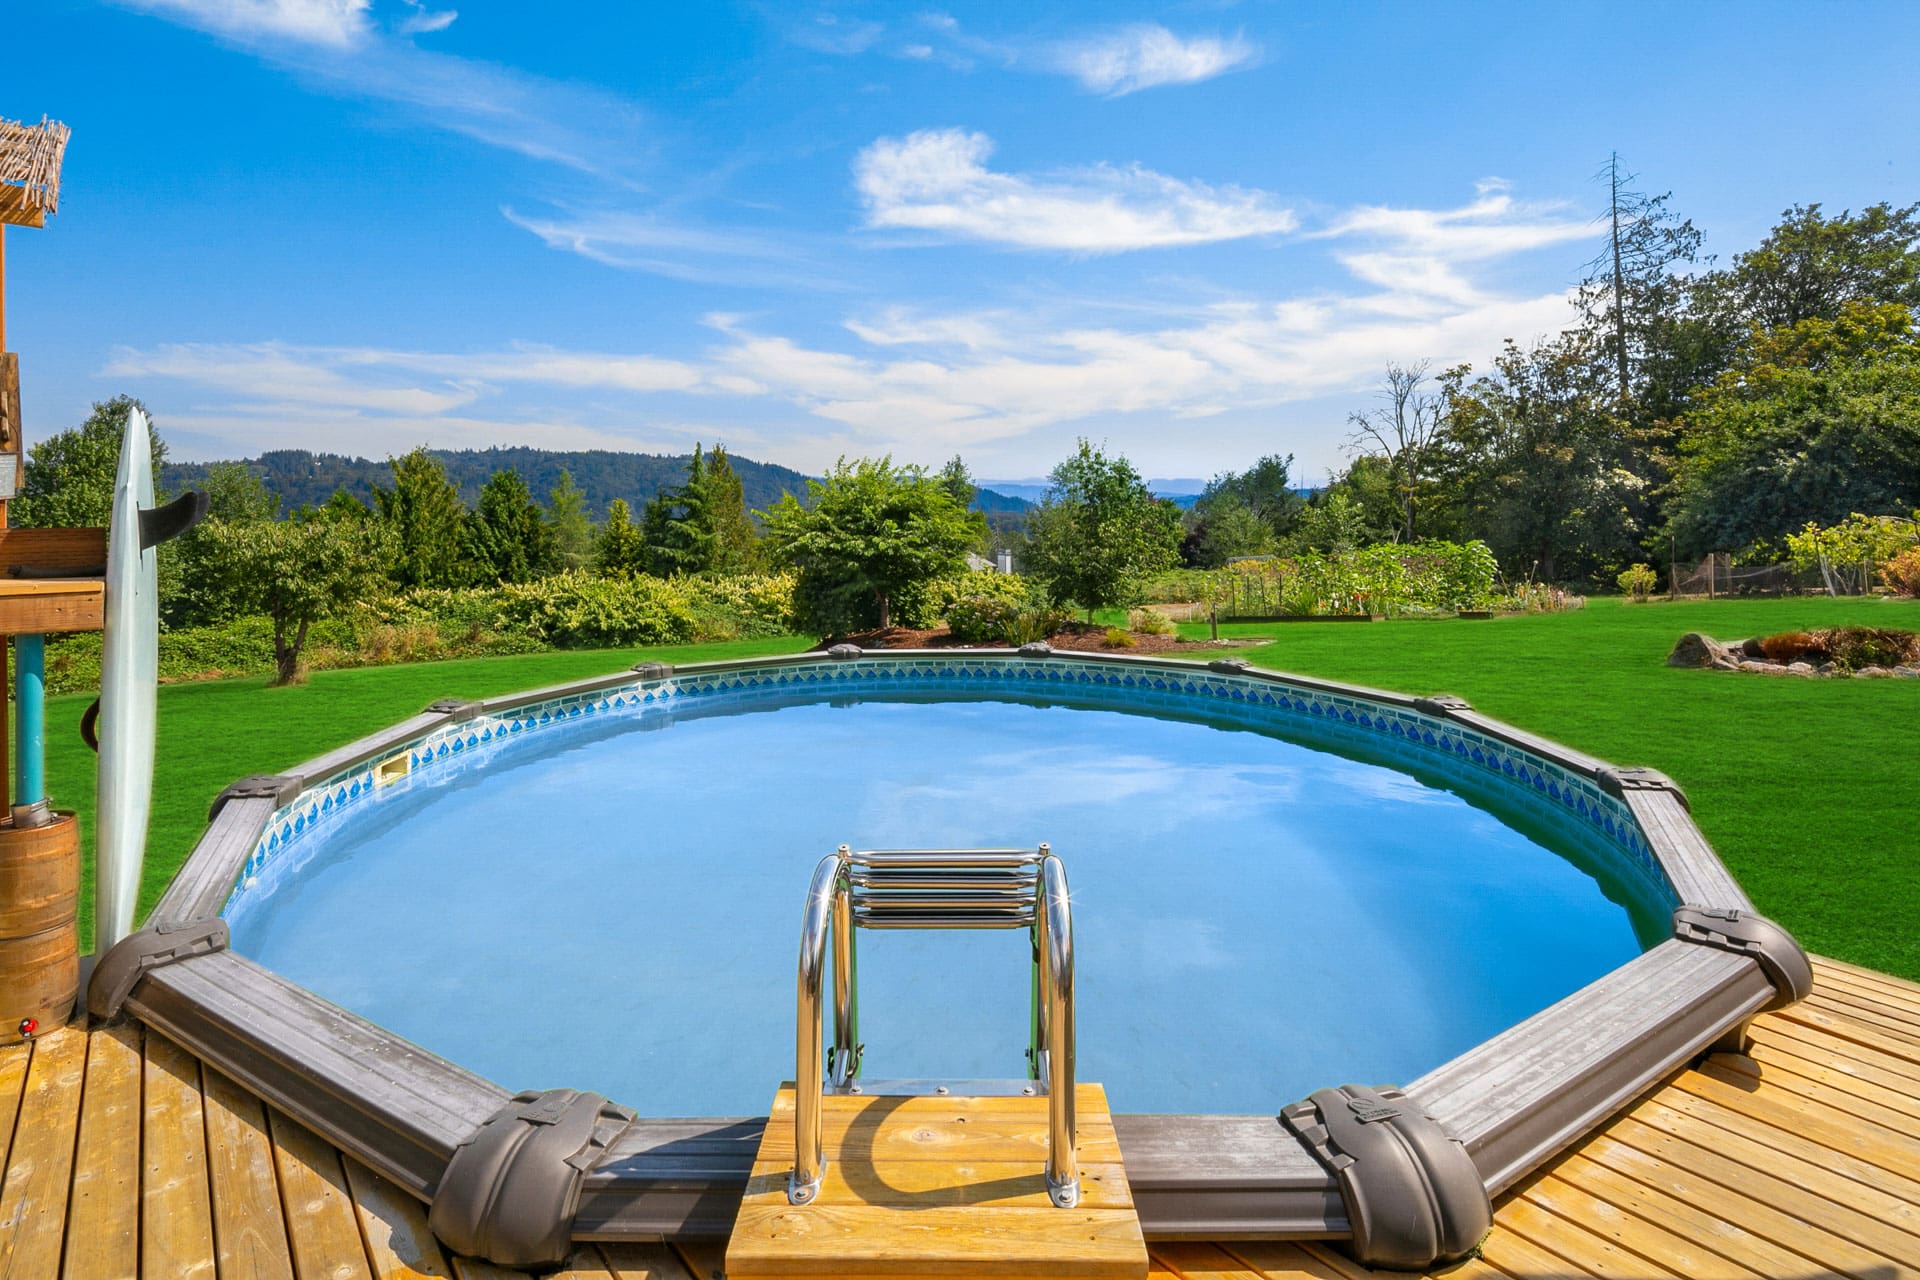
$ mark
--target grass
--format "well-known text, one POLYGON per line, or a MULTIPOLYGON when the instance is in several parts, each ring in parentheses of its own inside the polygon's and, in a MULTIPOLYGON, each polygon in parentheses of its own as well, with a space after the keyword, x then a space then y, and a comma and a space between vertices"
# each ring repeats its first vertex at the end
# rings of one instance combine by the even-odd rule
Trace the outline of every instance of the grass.
MULTIPOLYGON (((1469 622, 1453 620, 1360 624, 1222 625, 1222 636, 1274 636, 1273 642, 1238 654, 1262 666, 1418 694, 1445 692, 1466 697, 1478 710, 1618 764, 1654 766, 1686 789, 1696 822, 1760 909, 1789 927, 1809 950, 1920 981, 1920 680, 1814 680, 1667 668, 1663 660, 1680 634, 1699 630, 1722 640, 1851 623, 1920 630, 1920 602, 1805 598, 1781 600, 1628 603, 1595 599, 1585 611, 1469 622)), ((1206 624, 1189 624, 1181 634, 1204 639, 1206 624)))
MULTIPOLYGON (((1408 692, 1460 694, 1482 711, 1617 763, 1649 765, 1670 774, 1687 789, 1697 821, 1762 910, 1791 928, 1810 950, 1920 980, 1920 822, 1915 822, 1920 756, 1920 681, 1818 681, 1668 669, 1663 660, 1679 634, 1696 629, 1723 639, 1855 622, 1920 630, 1920 603, 1809 599, 1629 605, 1600 599, 1581 612, 1472 621, 1411 621, 1369 625, 1223 624, 1222 638, 1271 640, 1232 652, 1264 666, 1408 692)), ((677 663, 798 651, 806 641, 787 639, 637 651, 560 653, 318 673, 304 686, 272 690, 259 678, 163 687, 155 807, 140 909, 149 908, 203 829, 208 801, 238 775, 279 770, 411 715, 436 698, 485 696, 619 670, 644 656, 677 663)), ((48 771, 56 800, 92 825, 94 762, 76 736, 86 696, 50 701, 48 771)), ((1181 626, 1189 639, 1205 639, 1205 623, 1181 626)))
MULTIPOLYGON (((276 772, 404 719, 441 697, 480 698, 618 671, 642 659, 689 662, 796 652, 810 646, 806 639, 782 638, 637 650, 579 651, 319 672, 302 685, 273 689, 264 677, 171 684, 160 688, 154 801, 138 911, 143 919, 205 828, 210 801, 231 782, 246 774, 276 772)), ((79 739, 78 725, 92 694, 49 699, 47 714, 47 777, 56 806, 80 813, 84 848, 81 902, 81 948, 91 950, 95 758, 79 739)))

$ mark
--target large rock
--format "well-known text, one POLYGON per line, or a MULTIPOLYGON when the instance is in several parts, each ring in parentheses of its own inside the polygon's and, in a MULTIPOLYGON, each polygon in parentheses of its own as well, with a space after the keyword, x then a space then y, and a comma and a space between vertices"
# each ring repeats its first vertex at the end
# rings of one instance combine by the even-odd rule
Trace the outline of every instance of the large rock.
POLYGON ((1687 633, 1677 642, 1667 661, 1667 666, 1679 668, 1704 668, 1713 666, 1725 659, 1731 659, 1735 656, 1728 647, 1701 633, 1687 633))

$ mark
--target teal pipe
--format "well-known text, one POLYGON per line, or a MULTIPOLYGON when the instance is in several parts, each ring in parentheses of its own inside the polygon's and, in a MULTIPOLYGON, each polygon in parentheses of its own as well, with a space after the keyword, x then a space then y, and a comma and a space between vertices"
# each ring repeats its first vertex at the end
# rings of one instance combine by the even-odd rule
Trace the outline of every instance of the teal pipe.
POLYGON ((15 687, 16 731, 14 804, 33 804, 45 799, 45 724, 44 637, 37 634, 23 634, 15 638, 15 687))

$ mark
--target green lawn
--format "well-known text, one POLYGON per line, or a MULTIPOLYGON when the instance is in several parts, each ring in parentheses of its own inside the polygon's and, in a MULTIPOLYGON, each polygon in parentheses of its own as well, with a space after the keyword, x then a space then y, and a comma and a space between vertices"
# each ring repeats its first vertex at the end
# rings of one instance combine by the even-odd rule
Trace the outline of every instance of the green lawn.
MULTIPOLYGON (((1461 694, 1485 712, 1620 764, 1650 764, 1685 786, 1700 825, 1763 911, 1783 921, 1812 950, 1920 980, 1920 681, 1813 681, 1667 669, 1663 658, 1680 633, 1698 629, 1722 638, 1852 622, 1920 629, 1920 603, 1808 600, 1628 605, 1602 600, 1582 612, 1470 622, 1416 621, 1374 624, 1242 624, 1222 627, 1224 637, 1271 636, 1270 644, 1234 651, 1264 666, 1410 692, 1461 694)), ((641 651, 557 654, 320 673, 305 686, 275 691, 258 679, 174 685, 162 689, 156 803, 141 904, 149 907, 201 831, 209 799, 238 775, 282 769, 410 715, 440 696, 480 697, 613 671, 639 660, 641 651)), ((76 734, 87 697, 55 699, 49 707, 49 777, 58 804, 80 810, 91 829, 94 764, 76 734)), ((798 651, 806 642, 788 639, 646 651, 646 656, 677 662, 798 651)), ((1182 628, 1192 639, 1206 636, 1202 624, 1182 628)))

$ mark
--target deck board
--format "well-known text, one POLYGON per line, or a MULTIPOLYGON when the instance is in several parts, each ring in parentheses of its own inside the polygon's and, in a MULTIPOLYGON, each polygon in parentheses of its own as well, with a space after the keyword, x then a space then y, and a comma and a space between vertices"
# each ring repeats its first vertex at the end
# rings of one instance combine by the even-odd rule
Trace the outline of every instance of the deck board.
POLYGON ((140 1152, 143 1056, 141 1028, 131 1023, 106 1029, 90 1040, 69 1207, 62 1280, 111 1280, 138 1272, 140 1200, 140 1152))
MULTIPOLYGON (((1815 995, 1801 1005, 1756 1020, 1751 1055, 1717 1055, 1681 1072, 1501 1200, 1480 1257, 1435 1274, 1447 1280, 1745 1280, 1920 1279, 1920 985, 1817 959, 1815 995)), ((522 1273, 448 1256, 427 1229, 425 1206, 157 1034, 128 1023, 94 1030, 66 1029, 0 1051, 0 1279, 190 1277, 314 1280, 521 1280, 522 1273)), ((936 1217, 988 1203, 1043 1221, 1053 1213, 1032 1176, 1045 1146, 1001 1101, 971 1105, 967 1121, 983 1141, 970 1183, 943 1184, 898 1154, 941 1150, 928 1137, 880 1139, 879 1154, 895 1153, 888 1180, 936 1217)), ((1148 1275, 1186 1280, 1381 1280, 1327 1243, 1151 1243, 1148 1275)), ((557 1275, 564 1280, 716 1280, 725 1265, 721 1244, 583 1245, 557 1275)), ((1110 1123, 1082 1125, 1088 1205, 1106 1203, 1106 1163, 1120 1165, 1110 1123)), ((845 1169, 828 1169, 847 1192, 845 1169)))

